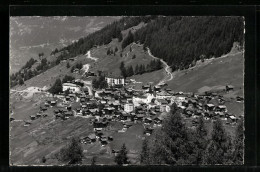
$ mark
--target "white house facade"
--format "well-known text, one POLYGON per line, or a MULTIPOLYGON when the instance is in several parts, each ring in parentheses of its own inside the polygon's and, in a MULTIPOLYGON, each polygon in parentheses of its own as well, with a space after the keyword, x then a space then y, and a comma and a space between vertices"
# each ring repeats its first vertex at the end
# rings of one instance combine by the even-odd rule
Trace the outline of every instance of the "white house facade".
POLYGON ((62 88, 63 92, 69 89, 71 91, 69 92, 75 93, 80 92, 80 87, 75 84, 69 83, 63 83, 62 88))
POLYGON ((134 104, 130 103, 128 103, 124 105, 124 111, 128 113, 135 111, 134 110, 134 104))

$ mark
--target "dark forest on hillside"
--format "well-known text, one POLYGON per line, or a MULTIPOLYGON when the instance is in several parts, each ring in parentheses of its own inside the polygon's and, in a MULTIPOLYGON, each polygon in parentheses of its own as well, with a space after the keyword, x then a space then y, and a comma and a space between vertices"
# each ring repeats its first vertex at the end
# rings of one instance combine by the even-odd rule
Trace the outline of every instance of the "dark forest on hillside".
POLYGON ((154 56, 161 58, 171 66, 173 70, 188 68, 191 63, 202 58, 218 57, 229 52, 235 42, 243 43, 243 17, 157 17, 154 21, 150 22, 147 26, 142 28, 135 32, 133 41, 143 43, 145 47, 149 47, 154 56))

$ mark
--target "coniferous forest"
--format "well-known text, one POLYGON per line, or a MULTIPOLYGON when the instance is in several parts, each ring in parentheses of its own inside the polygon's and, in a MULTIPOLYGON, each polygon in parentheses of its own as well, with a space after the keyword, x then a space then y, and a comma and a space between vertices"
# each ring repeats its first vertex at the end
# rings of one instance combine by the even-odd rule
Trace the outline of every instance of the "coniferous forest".
POLYGON ((218 164, 220 165, 243 164, 243 152, 244 146, 243 142, 244 136, 243 120, 239 121, 236 129, 235 138, 231 140, 231 137, 226 130, 221 119, 217 118, 213 123, 213 127, 211 133, 206 127, 204 117, 199 118, 197 127, 194 129, 189 128, 186 126, 180 111, 174 103, 171 108, 171 112, 164 121, 161 128, 155 129, 153 133, 143 141, 142 150, 140 157, 141 164, 152 165, 158 164, 181 165, 214 165, 218 164))
POLYGON ((202 57, 205 58, 218 57, 229 52, 232 47, 234 42, 239 42, 242 46, 243 42, 243 17, 177 17, 173 17, 159 17, 147 24, 147 26, 136 31, 134 35, 134 41, 142 43, 145 47, 149 47, 154 56, 161 58, 171 66, 173 70, 188 68, 191 63, 198 60, 202 57))

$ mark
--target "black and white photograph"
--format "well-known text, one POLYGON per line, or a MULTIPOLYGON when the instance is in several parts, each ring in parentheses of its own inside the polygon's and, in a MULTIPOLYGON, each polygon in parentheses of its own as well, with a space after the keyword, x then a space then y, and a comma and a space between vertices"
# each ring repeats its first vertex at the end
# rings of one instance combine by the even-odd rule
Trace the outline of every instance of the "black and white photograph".
POLYGON ((166 165, 178 166, 197 165, 203 166, 220 165, 244 165, 244 142, 245 138, 244 115, 244 86, 245 18, 241 16, 174 16, 154 15, 132 16, 9 16, 9 62, 10 66, 9 117, 9 166, 29 166, 100 165, 123 166, 166 165))

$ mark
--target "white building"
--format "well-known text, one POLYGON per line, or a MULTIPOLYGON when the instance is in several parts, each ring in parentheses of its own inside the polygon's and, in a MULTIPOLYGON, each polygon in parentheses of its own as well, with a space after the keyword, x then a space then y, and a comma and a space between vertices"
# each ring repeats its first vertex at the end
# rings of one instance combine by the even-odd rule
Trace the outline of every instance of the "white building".
POLYGON ((106 77, 105 78, 106 82, 107 80, 108 86, 122 85, 125 85, 125 79, 123 77, 119 76, 108 76, 106 77))
POLYGON ((155 98, 154 94, 151 94, 147 93, 147 94, 139 96, 134 96, 133 98, 133 102, 135 106, 137 106, 141 103, 143 103, 147 104, 151 103, 152 99, 155 98))
POLYGON ((186 97, 180 96, 172 96, 171 99, 171 103, 175 103, 178 105, 176 106, 181 106, 182 105, 182 101, 183 103, 186 99, 186 97))
POLYGON ((132 112, 133 110, 134 112, 134 104, 128 103, 124 105, 124 111, 128 113, 132 112))
POLYGON ((69 89, 71 93, 72 92, 73 93, 80 92, 80 87, 75 84, 69 83, 63 83, 62 88, 63 92, 69 89))

